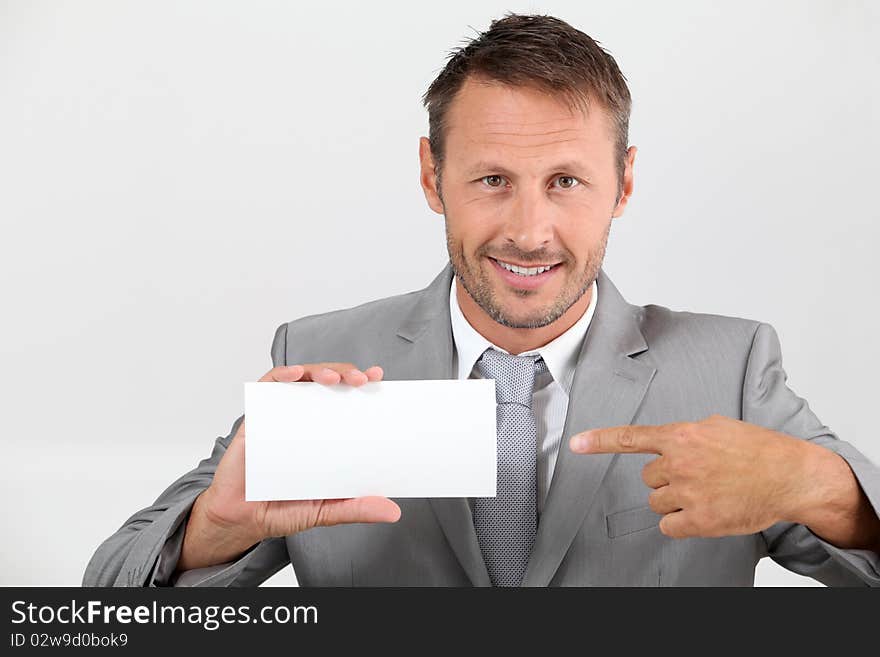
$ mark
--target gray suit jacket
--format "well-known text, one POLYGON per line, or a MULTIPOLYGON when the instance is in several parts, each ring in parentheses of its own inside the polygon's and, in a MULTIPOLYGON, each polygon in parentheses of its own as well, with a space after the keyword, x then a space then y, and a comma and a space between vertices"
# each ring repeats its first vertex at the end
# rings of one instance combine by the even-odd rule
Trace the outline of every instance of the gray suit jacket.
MULTIPOLYGON (((654 455, 575 455, 566 447, 569 436, 589 428, 699 420, 715 413, 771 428, 820 444, 840 454, 849 464, 876 511, 880 509, 880 470, 849 444, 839 440, 786 385, 777 335, 771 326, 756 321, 628 305, 603 271, 598 278, 599 302, 580 353, 556 467, 523 584, 527 586, 664 585, 753 585, 755 564, 766 555, 787 568, 830 585, 880 585, 880 555, 869 551, 837 549, 800 524, 780 523, 753 535, 706 539, 672 539, 659 532, 658 517, 647 505, 648 487, 641 481, 641 469, 654 455)), ((357 524, 317 528, 288 537, 264 540, 232 563, 184 572, 176 585, 255 586, 291 562, 302 586, 489 586, 467 498, 397 499, 403 514, 396 524, 357 524)), ((383 365, 386 380, 454 379, 448 295, 453 273, 449 264, 426 289, 284 324, 277 329, 271 350, 273 365, 331 361, 383 365)), ((210 484, 215 468, 242 419, 238 418, 227 436, 217 438, 211 456, 171 485, 151 506, 138 512, 100 546, 85 571, 84 585, 135 586, 168 584, 177 560, 188 514, 196 496, 210 484)))

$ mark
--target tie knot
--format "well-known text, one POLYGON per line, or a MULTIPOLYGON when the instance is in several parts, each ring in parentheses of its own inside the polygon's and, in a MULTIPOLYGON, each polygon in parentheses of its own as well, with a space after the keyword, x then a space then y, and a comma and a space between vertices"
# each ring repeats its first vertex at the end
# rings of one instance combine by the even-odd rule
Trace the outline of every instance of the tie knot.
POLYGON ((496 400, 497 404, 510 403, 516 403, 530 408, 536 373, 547 372, 547 367, 540 355, 517 356, 506 354, 489 347, 481 356, 476 363, 476 368, 484 378, 490 378, 496 380, 496 400))

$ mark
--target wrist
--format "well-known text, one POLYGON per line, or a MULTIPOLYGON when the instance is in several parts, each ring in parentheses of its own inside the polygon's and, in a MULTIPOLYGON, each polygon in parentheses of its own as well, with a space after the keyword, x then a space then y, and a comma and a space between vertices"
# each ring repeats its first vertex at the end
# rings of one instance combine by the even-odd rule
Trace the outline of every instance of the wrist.
POLYGON ((843 458, 829 449, 806 441, 801 441, 802 447, 798 466, 795 470, 797 482, 793 488, 798 493, 791 498, 785 520, 804 525, 815 531, 832 523, 836 524, 842 519, 852 515, 857 505, 860 491, 859 486, 849 466, 843 458))
POLYGON ((227 520, 216 512, 215 492, 209 487, 196 498, 189 517, 177 570, 181 571, 223 563, 233 560, 262 539, 249 526, 227 520))
POLYGON ((255 524, 248 518, 230 518, 229 514, 225 512, 224 505, 212 484, 197 498, 192 511, 199 514, 206 530, 223 538, 223 542, 244 543, 252 545, 267 537, 260 534, 255 524))
POLYGON ((843 549, 865 549, 880 553, 880 519, 862 489, 853 471, 845 459, 831 450, 814 445, 816 452, 811 471, 813 478, 809 504, 804 504, 793 520, 808 527, 812 533, 831 544, 843 549))

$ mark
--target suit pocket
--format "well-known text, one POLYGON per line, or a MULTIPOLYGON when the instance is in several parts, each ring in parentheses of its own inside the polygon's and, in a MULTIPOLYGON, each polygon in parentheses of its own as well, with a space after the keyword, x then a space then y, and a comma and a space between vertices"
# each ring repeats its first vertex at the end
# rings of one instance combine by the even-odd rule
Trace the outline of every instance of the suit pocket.
POLYGON ((609 538, 613 538, 657 527, 661 516, 653 511, 650 507, 646 506, 632 509, 620 511, 606 515, 606 527, 609 538))

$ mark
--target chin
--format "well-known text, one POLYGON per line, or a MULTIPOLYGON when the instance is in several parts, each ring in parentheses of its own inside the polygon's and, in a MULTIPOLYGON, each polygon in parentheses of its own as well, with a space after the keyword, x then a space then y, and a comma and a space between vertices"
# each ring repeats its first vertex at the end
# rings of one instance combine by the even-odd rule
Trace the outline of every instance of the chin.
POLYGON ((533 330, 547 326, 553 322, 547 322, 542 318, 522 317, 524 318, 507 318, 507 320, 499 323, 509 328, 521 330, 533 330))
POLYGON ((502 308, 500 315, 494 318, 496 322, 508 327, 527 330, 530 329, 541 328, 553 323, 547 321, 549 309, 536 309, 529 312, 525 312, 520 308, 514 309, 502 308))

